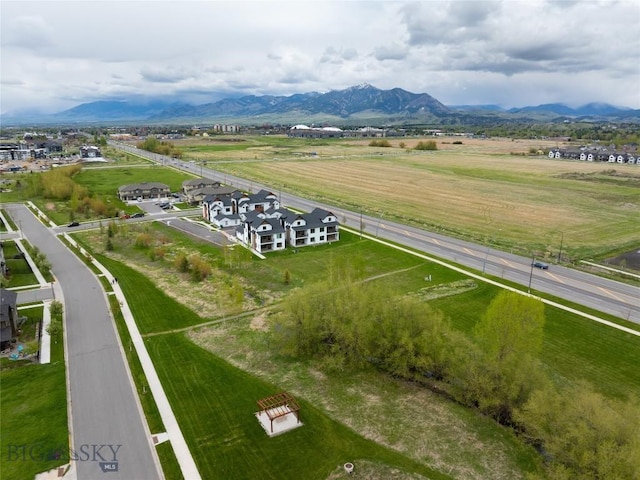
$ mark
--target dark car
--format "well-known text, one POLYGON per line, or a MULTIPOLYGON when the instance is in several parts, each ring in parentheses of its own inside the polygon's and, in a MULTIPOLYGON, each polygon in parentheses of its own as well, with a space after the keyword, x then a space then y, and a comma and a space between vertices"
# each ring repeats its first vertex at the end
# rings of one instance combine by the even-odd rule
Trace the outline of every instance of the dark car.
POLYGON ((535 267, 543 270, 547 270, 549 268, 548 264, 541 262, 537 261, 532 264, 535 267))
POLYGON ((134 214, 129 218, 142 218, 144 217, 144 213, 139 212, 134 214))
POLYGON ((75 221, 71 222, 71 223, 66 226, 68 227, 76 227, 80 225, 80 223, 76 221, 75 221))

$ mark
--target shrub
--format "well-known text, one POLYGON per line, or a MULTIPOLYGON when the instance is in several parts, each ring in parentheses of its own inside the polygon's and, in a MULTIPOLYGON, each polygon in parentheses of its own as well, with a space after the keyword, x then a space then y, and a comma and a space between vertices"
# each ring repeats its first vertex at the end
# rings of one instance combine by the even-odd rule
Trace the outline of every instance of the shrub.
POLYGON ((177 270, 182 273, 185 273, 189 271, 189 261, 185 254, 180 253, 182 254, 178 254, 174 260, 174 264, 177 270))
POLYGON ((437 150, 437 145, 435 141, 431 140, 426 142, 420 141, 414 148, 414 150, 424 150, 433 151, 437 150))
POLYGON ((150 247, 152 242, 152 238, 150 234, 145 232, 144 232, 142 233, 141 233, 136 237, 135 244, 136 247, 146 249, 150 247))
POLYGON ((391 147, 391 145, 389 141, 385 139, 383 140, 372 140, 369 144, 369 146, 376 147, 391 147))

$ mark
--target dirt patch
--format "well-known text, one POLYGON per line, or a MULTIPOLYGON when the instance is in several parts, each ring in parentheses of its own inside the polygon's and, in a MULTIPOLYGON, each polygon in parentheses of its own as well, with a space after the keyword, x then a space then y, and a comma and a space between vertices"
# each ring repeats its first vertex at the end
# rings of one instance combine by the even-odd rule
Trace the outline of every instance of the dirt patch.
POLYGON ((266 321, 266 317, 264 313, 262 313, 257 315, 252 318, 250 324, 250 328, 253 330, 268 331, 268 326, 266 321))
POLYGON ((614 169, 613 169, 594 172, 568 172, 557 175, 557 178, 578 180, 599 183, 605 183, 640 188, 640 174, 636 174, 635 172, 626 172, 618 171, 614 169))
POLYGON ((629 252, 624 253, 620 255, 606 260, 606 263, 609 264, 618 266, 622 268, 626 268, 635 270, 640 271, 640 248, 629 252))
POLYGON ((51 211, 57 210, 56 209, 56 205, 54 203, 50 202, 49 202, 45 204, 45 206, 46 210, 51 211))

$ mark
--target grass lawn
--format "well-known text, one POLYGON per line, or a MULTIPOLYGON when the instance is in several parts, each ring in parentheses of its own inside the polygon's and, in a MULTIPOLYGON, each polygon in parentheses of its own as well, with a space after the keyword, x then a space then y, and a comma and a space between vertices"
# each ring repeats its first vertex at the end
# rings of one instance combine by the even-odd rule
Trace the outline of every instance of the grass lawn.
POLYGON ((30 285, 36 285, 38 282, 28 263, 24 257, 16 258, 13 257, 22 253, 14 241, 8 240, 3 242, 3 246, 6 264, 9 269, 7 280, 8 280, 7 287, 11 288, 30 285))
MULTIPOLYGON (((552 307, 547 306, 545 310, 546 318, 543 347, 541 359, 553 376, 559 381, 583 379, 591 383, 595 389, 606 395, 617 397, 627 397, 640 391, 640 371, 637 367, 640 363, 640 337, 635 336, 552 307)), ((445 297, 429 301, 432 306, 445 312, 454 326, 469 334, 486 309, 489 301, 501 291, 496 287, 481 282, 476 289, 451 297, 445 297)), ((598 312, 589 312, 599 316, 598 312)))
MULTIPOLYGON (((69 459, 69 436, 67 418, 66 385, 63 342, 59 341, 51 345, 51 364, 43 365, 0 359, 0 418, 1 422, 0 451, 0 479, 32 480, 36 474, 67 463, 69 459)), ((20 310, 20 315, 38 316, 39 309, 20 310)))
POLYGON ((84 186, 95 195, 102 196, 117 195, 118 187, 128 184, 146 182, 159 182, 168 185, 173 192, 182 190, 182 181, 194 178, 192 175, 178 172, 173 169, 160 167, 154 164, 147 167, 117 167, 84 169, 73 177, 74 181, 84 186))
POLYGON ((362 437, 343 425, 333 420, 311 404, 300 398, 302 427, 273 438, 268 437, 254 416, 257 409, 257 400, 281 391, 281 387, 260 380, 234 367, 190 342, 181 333, 147 339, 146 343, 166 392, 170 399, 183 432, 203 478, 248 479, 312 479, 325 478, 339 465, 364 459, 380 462, 408 472, 418 473, 433 479, 450 478, 402 455, 362 437))
POLYGON ((63 361, 47 365, 26 365, 8 370, 3 369, 0 375, 1 387, 2 438, 0 442, 2 450, 2 460, 0 464, 0 478, 32 480, 36 474, 68 462, 68 438, 65 369, 63 361), (24 446, 27 450, 25 456, 16 453, 15 449, 24 446), (33 457, 28 453, 33 448, 33 457))

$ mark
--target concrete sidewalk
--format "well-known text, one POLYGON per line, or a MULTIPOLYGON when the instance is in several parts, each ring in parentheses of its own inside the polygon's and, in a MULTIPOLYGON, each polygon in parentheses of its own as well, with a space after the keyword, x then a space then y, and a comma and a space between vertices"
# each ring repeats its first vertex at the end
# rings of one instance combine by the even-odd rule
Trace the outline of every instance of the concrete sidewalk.
POLYGON ((115 295, 121 306, 121 310, 134 347, 139 358, 150 389, 159 411, 169 440, 171 444, 185 480, 202 480, 168 400, 134 319, 118 282, 105 267, 93 258, 92 263, 102 272, 112 285, 115 295))

